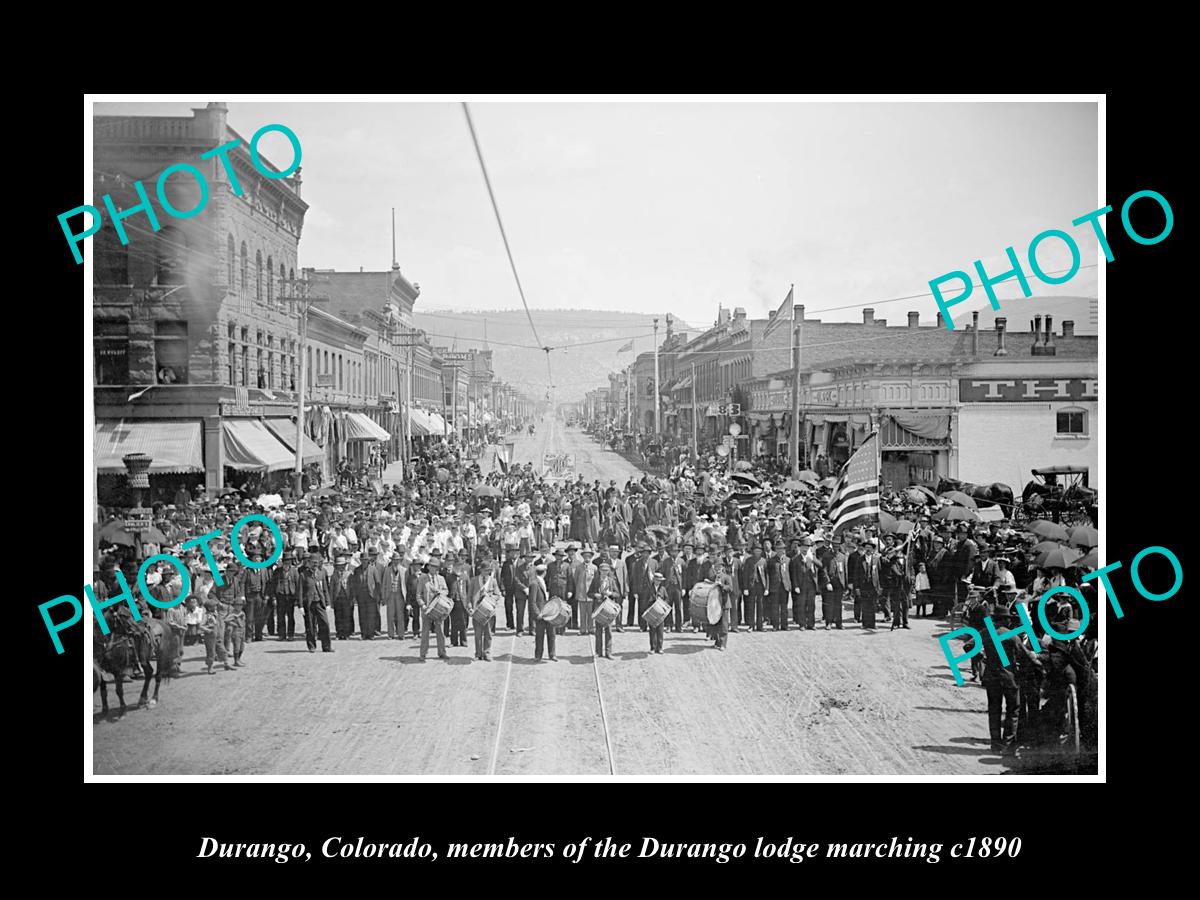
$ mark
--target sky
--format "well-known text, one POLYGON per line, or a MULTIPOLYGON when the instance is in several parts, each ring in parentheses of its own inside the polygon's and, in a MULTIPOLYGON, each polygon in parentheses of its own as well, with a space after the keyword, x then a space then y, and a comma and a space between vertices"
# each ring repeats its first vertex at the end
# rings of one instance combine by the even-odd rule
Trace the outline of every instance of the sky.
MULTIPOLYGON (((1008 270, 1004 249, 1011 245, 1026 266, 1028 242, 1039 232, 1056 227, 1076 237, 1084 266, 1097 264, 1097 244, 1090 227, 1069 223, 1107 202, 1097 196, 1097 112, 1095 103, 627 102, 472 102, 471 113, 529 305, 536 310, 575 308, 672 313, 697 326, 715 320, 717 306, 744 307, 751 317, 765 317, 795 284, 795 299, 823 321, 860 321, 860 309, 821 310, 929 291, 928 280, 980 260, 993 275, 1008 270)), ((299 248, 300 265, 318 268, 382 270, 391 265, 391 208, 396 207, 396 255, 404 275, 422 286, 418 309, 513 309, 521 306, 460 103, 441 102, 226 102, 231 126, 247 138, 265 123, 284 123, 298 135, 302 148, 303 199, 309 204, 299 248)), ((215 97, 177 102, 97 102, 96 115, 186 115, 215 97)), ((1096 295, 1097 269, 1087 268, 1057 288, 1033 281, 1038 296, 1096 295)), ((878 316, 900 320, 910 308, 931 322, 937 310, 932 296, 876 307, 878 316)), ((1044 271, 1066 268, 1071 260, 1063 243, 1050 239, 1038 251, 1044 271)), ((282 168, 292 158, 285 138, 272 134, 262 144, 267 157, 282 168)), ((1015 282, 997 292, 1003 299, 1020 296, 1015 282)), ((985 297, 979 288, 964 310, 985 297)))

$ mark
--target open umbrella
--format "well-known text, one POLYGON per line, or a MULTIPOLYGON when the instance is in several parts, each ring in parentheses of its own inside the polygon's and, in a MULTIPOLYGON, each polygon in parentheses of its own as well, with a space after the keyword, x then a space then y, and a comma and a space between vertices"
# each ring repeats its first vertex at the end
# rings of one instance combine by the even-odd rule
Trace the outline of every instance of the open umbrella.
POLYGON ((740 460, 735 465, 735 469, 740 472, 747 472, 753 470, 753 464, 747 460, 740 460))
POLYGON ((1098 554, 1097 550, 1094 546, 1079 560, 1074 563, 1075 567, 1080 568, 1095 569, 1099 568, 1098 559, 1098 554))
POLYGON ((821 480, 817 473, 811 470, 803 470, 798 473, 797 478, 801 480, 815 483, 821 480))
POLYGON ((838 478, 833 475, 819 481, 819 486, 825 488, 832 488, 836 486, 838 482, 838 478))
POLYGON ((744 472, 736 472, 730 475, 730 479, 734 482, 735 487, 739 488, 744 487, 757 488, 761 488, 761 483, 757 477, 750 473, 744 472))
POLYGON ((1083 554, 1069 547, 1060 547, 1046 553, 1038 560, 1038 565, 1045 568, 1068 568, 1074 565, 1082 558, 1083 554))
POLYGON ((1090 526, 1080 525, 1069 530, 1069 545, 1082 548, 1089 548, 1098 546, 1098 533, 1096 529, 1090 526))
POLYGON ((977 509, 977 503, 973 498, 960 491, 949 491, 940 495, 942 499, 946 499, 957 505, 971 509, 977 509))
POLYGON ((98 541, 113 544, 122 544, 128 546, 135 546, 135 541, 131 534, 125 530, 122 521, 118 519, 113 519, 103 526, 97 535, 98 541))
POLYGON ((482 484, 474 489, 474 496, 479 497, 501 497, 502 493, 499 489, 491 485, 482 484))
POLYGON ((139 532, 142 540, 149 543, 166 544, 168 539, 157 527, 151 526, 144 529, 139 532))
POLYGON ((974 510, 961 506, 952 505, 943 508, 934 513, 932 518, 941 521, 979 521, 979 516, 974 510))
POLYGON ((880 510, 879 515, 879 528, 882 533, 891 533, 895 528, 897 524, 897 519, 889 513, 880 510))
POLYGON ((789 479, 781 485, 781 490, 801 490, 806 491, 812 489, 813 485, 809 482, 793 479, 789 479))
POLYGON ((1065 547, 1062 543, 1050 540, 1038 542, 1032 549, 1036 554, 1044 554, 1065 547))
MULTIPOLYGON (((908 488, 908 492, 911 496, 915 492, 920 494, 927 498, 927 502, 931 503, 936 504, 938 498, 935 492, 931 489, 925 486, 919 485, 913 485, 908 488)), ((914 502, 926 502, 918 499, 914 498, 914 502)))
POLYGON ((1046 540, 1054 540, 1066 543, 1070 537, 1069 533, 1065 527, 1047 520, 1041 519, 1032 521, 1026 530, 1046 540))
POLYGON ((907 534, 914 530, 915 524, 911 519, 902 519, 897 521, 896 525, 892 531, 892 533, 899 535, 907 534))

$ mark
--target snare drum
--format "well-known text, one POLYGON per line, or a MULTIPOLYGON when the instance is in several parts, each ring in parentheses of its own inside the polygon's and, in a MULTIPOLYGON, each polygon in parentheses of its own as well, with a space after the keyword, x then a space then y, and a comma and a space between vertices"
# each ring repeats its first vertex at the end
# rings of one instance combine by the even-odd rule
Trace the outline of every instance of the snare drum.
POLYGON ((570 620, 570 607, 560 598, 552 596, 543 606, 539 618, 556 628, 566 625, 570 620))
POLYGON ((441 622, 450 614, 452 607, 452 602, 448 596, 444 594, 440 594, 435 597, 426 613, 427 616, 434 622, 441 622))
POLYGON ((642 614, 642 617, 650 627, 656 627, 662 624, 665 619, 671 612, 671 607, 661 598, 657 598, 653 604, 642 614))
POLYGON ((593 622, 595 626, 601 628, 610 626, 618 618, 620 611, 619 607, 612 599, 605 599, 600 605, 593 615, 593 622))
POLYGON ((484 595, 479 601, 474 611, 473 616, 474 621, 482 626, 487 625, 491 619, 495 616, 496 610, 496 604, 494 600, 484 595))

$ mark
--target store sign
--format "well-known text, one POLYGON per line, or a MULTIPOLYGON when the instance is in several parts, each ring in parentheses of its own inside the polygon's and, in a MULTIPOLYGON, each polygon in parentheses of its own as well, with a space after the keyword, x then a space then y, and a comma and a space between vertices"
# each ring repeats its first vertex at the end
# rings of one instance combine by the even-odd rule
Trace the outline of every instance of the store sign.
POLYGON ((574 454, 567 453, 559 455, 547 453, 543 455, 542 477, 558 478, 565 477, 574 477, 576 465, 574 454))
POLYGON ((1044 377, 1029 379, 960 379, 959 402, 1037 402, 1077 400, 1095 400, 1097 396, 1098 379, 1079 379, 1044 377))
POLYGON ((133 533, 141 532, 149 529, 153 523, 153 511, 148 509, 143 510, 131 510, 130 515, 126 517, 123 524, 126 531, 133 533))
POLYGON ((234 400, 222 399, 219 403, 221 416, 251 416, 255 414, 250 405, 248 387, 236 387, 234 400))

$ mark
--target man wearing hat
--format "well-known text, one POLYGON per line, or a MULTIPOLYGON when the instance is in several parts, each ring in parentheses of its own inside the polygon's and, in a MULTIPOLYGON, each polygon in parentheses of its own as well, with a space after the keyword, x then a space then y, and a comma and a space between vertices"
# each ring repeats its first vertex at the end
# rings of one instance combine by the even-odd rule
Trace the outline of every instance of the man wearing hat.
POLYGON ((792 598, 792 612, 795 623, 801 628, 809 630, 815 629, 815 602, 818 591, 817 583, 819 576, 812 554, 814 545, 812 537, 804 534, 798 541, 796 553, 789 565, 793 587, 792 598))
POLYGON ((420 659, 424 660, 428 654, 430 631, 435 631, 439 659, 448 659, 446 648, 444 629, 427 614, 435 598, 440 595, 448 595, 448 587, 445 579, 441 572, 442 556, 438 549, 434 548, 430 553, 427 565, 428 573, 421 578, 420 589, 421 623, 420 659))
POLYGON ((372 580, 378 554, 376 549, 372 548, 366 552, 367 561, 362 561, 360 553, 360 562, 351 574, 349 580, 352 599, 357 609, 361 639, 365 641, 373 640, 379 624, 379 607, 376 598, 371 591, 372 580))
POLYGON ((532 585, 536 577, 534 570, 534 562, 535 554, 531 551, 526 551, 521 554, 521 559, 516 567, 514 583, 514 602, 516 618, 516 626, 515 635, 521 635, 523 631, 531 637, 534 633, 534 616, 529 603, 532 585), (525 619, 528 612, 528 620, 525 619))
POLYGON ((383 585, 387 622, 387 635, 389 639, 400 639, 405 636, 407 624, 406 619, 406 610, 407 598, 405 593, 407 576, 407 554, 403 549, 397 548, 391 557, 388 566, 388 571, 383 585))
POLYGON ((535 659, 540 661, 543 656, 543 647, 547 650, 550 661, 557 661, 556 652, 556 629, 541 617, 542 609, 549 598, 545 578, 548 568, 546 564, 540 563, 533 568, 533 574, 529 584, 529 606, 530 616, 536 630, 535 647, 535 659))
MULTIPOLYGON (((259 643, 262 639, 263 626, 266 624, 267 608, 265 595, 269 579, 267 570, 246 568, 241 574, 242 586, 245 595, 247 620, 252 632, 252 640, 259 643)), ((263 556, 262 550, 256 545, 249 549, 247 555, 252 562, 261 563, 263 556)))
MULTIPOLYGON (((656 625, 646 625, 643 619, 643 628, 649 632, 650 652, 659 654, 663 653, 663 646, 665 627, 665 618, 656 625)), ((670 602, 665 585, 666 579, 662 572, 654 572, 651 577, 652 589, 652 595, 646 609, 655 602, 660 599, 669 606, 670 602)))
MULTIPOLYGON (((637 555, 630 569, 630 585, 634 598, 629 615, 628 625, 633 626, 634 606, 639 619, 654 601, 655 591, 653 577, 656 573, 654 561, 651 556, 649 544, 640 541, 637 547, 637 555)), ((644 632, 648 628, 643 619, 640 626, 644 632)))
POLYGON ((299 574, 298 564, 299 554, 298 548, 286 551, 281 564, 273 571, 272 584, 272 592, 275 598, 277 633, 279 641, 290 641, 294 638, 295 622, 295 608, 297 601, 299 574))
POLYGON ((204 612, 201 626, 201 630, 206 652, 206 672, 211 675, 213 670, 214 656, 218 658, 226 670, 232 670, 227 658, 221 638, 224 629, 224 625, 217 612, 218 604, 214 598, 204 600, 204 612))
MULTIPOLYGON (((598 607, 606 600, 610 599, 619 606, 615 623, 620 624, 620 608, 623 604, 624 592, 618 580, 612 559, 606 554, 602 554, 598 566, 593 566, 596 570, 586 592, 589 598, 589 612, 592 604, 598 607)), ((612 625, 596 627, 595 654, 611 660, 612 625)))
MULTIPOLYGON (((622 607, 622 613, 629 594, 628 587, 628 569, 622 559, 619 545, 614 544, 608 546, 606 551, 602 553, 602 557, 606 555, 612 566, 612 573, 618 587, 618 595, 615 599, 618 605, 622 607)), ((612 627, 619 632, 623 632, 624 628, 622 618, 619 614, 612 627)))
POLYGON ((504 597, 505 625, 510 629, 514 627, 514 611, 516 572, 520 564, 518 547, 513 546, 504 548, 504 559, 500 567, 499 581, 504 597))
POLYGON ((334 617, 335 635, 338 640, 347 640, 352 636, 354 629, 354 595, 353 576, 348 566, 349 556, 344 552, 339 552, 334 559, 334 571, 328 582, 328 603, 332 608, 334 617))
POLYGON ((333 652, 326 612, 329 602, 329 590, 328 577, 323 567, 321 553, 310 553, 300 572, 298 592, 298 599, 303 612, 306 642, 309 652, 315 652, 317 641, 319 636, 323 652, 333 652))
POLYGON ((842 616, 842 599, 848 583, 847 558, 841 547, 841 539, 835 538, 832 544, 827 543, 817 551, 821 577, 825 583, 820 585, 822 601, 822 616, 826 631, 832 626, 840 631, 843 627, 842 616))
POLYGON ((594 555, 591 550, 586 548, 581 551, 581 560, 572 568, 573 590, 579 631, 580 635, 590 635, 593 631, 592 615, 594 608, 594 602, 590 594, 589 589, 597 574, 598 568, 592 561, 594 555))

